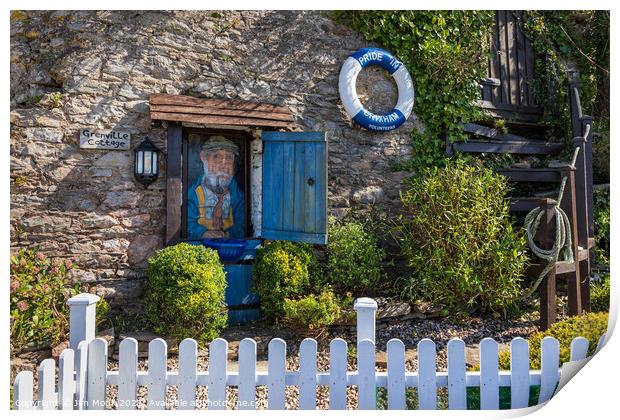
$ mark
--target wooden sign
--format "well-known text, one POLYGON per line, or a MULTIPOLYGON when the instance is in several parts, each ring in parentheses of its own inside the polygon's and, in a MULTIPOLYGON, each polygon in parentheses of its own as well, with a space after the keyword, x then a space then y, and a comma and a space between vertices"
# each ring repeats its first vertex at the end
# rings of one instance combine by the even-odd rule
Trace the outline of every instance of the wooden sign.
POLYGON ((130 148, 131 133, 124 131, 117 131, 113 130, 107 131, 92 130, 85 128, 80 130, 80 148, 87 149, 127 150, 131 149, 130 148))

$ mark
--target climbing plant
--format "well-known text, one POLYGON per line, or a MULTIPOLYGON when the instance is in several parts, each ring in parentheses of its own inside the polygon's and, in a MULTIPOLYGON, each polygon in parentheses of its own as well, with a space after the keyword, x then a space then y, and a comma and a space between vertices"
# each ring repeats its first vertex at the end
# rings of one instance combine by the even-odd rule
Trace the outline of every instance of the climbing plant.
MULTIPOLYGON (((436 165, 443 160, 443 136, 445 132, 455 139, 461 137, 458 122, 483 119, 482 111, 476 106, 475 100, 480 98, 479 80, 487 76, 487 60, 490 53, 487 35, 492 28, 494 20, 494 11, 344 11, 335 13, 336 19, 360 32, 368 41, 376 43, 396 55, 407 67, 414 81, 415 91, 415 112, 425 126, 424 132, 412 132, 413 158, 399 167, 419 172, 420 167, 436 165)), ((608 131, 609 105, 609 11, 526 11, 523 16, 523 27, 537 53, 536 79, 532 81, 538 102, 545 107, 549 137, 569 138, 569 113, 566 86, 566 66, 573 63, 580 69, 581 85, 581 99, 584 110, 595 117, 595 129, 608 131)))
MULTIPOLYGON (((553 85, 558 84, 562 88, 560 93, 565 95, 566 69, 575 67, 579 69, 581 85, 580 90, 580 98, 583 108, 595 118, 609 118, 609 11, 600 10, 590 11, 528 11, 524 13, 524 29, 538 55, 536 62, 538 78, 535 82, 538 100, 550 110, 558 102, 558 93, 553 85)), ((561 102, 568 104, 565 99, 561 102)))
POLYGON ((479 80, 485 77, 489 50, 487 43, 487 35, 493 24, 493 11, 371 11, 338 11, 335 18, 359 31, 367 40, 377 43, 391 52, 405 64, 414 80, 415 96, 415 112, 426 127, 422 133, 414 131, 412 135, 413 157, 401 168, 416 171, 423 167, 439 164, 444 158, 443 147, 443 134, 447 132, 455 139, 462 135, 458 125, 460 121, 470 121, 481 117, 481 110, 474 105, 480 94, 479 80))
POLYGON ((536 98, 539 103, 544 106, 549 137, 571 139, 569 106, 567 96, 566 71, 570 68, 578 68, 580 75, 580 99, 584 113, 591 115, 594 119, 593 128, 596 136, 594 145, 596 166, 595 171, 600 179, 608 179, 608 169, 609 131, 609 97, 610 66, 609 11, 603 10, 577 11, 563 10, 565 11, 528 11, 524 13, 524 31, 530 39, 537 54, 536 67, 537 78, 533 82, 536 98))

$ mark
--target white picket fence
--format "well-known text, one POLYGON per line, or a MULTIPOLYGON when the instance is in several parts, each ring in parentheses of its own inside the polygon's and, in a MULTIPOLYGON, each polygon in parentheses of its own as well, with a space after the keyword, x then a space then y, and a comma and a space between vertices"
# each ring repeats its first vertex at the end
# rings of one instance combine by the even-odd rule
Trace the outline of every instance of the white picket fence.
MULTIPOLYGON (((347 387, 356 386, 358 390, 358 409, 371 409, 377 408, 377 388, 387 388, 387 409, 407 409, 406 388, 417 388, 418 409, 432 410, 437 408, 438 389, 447 388, 449 409, 467 409, 467 388, 480 388, 480 409, 499 409, 501 387, 510 387, 511 408, 527 408, 531 386, 540 386, 538 403, 544 403, 552 397, 563 373, 559 363, 559 343, 555 338, 545 337, 541 344, 541 370, 530 370, 528 342, 522 338, 515 338, 510 342, 511 370, 502 372, 498 368, 498 342, 488 337, 480 342, 480 371, 467 372, 465 358, 465 343, 459 339, 450 340, 447 347, 448 369, 439 373, 436 368, 436 345, 431 339, 423 339, 417 344, 418 372, 407 372, 405 366, 405 347, 402 341, 394 338, 387 343, 387 372, 377 372, 375 364, 374 319, 376 304, 370 299, 355 305, 358 314, 357 371, 347 371, 347 342, 337 338, 330 342, 329 371, 317 371, 317 341, 305 338, 300 344, 299 371, 286 371, 286 342, 276 337, 268 345, 268 371, 256 371, 257 342, 247 337, 239 343, 237 371, 229 371, 227 367, 228 342, 220 338, 210 342, 208 371, 197 371, 197 341, 185 338, 179 345, 178 371, 167 371, 167 343, 162 339, 155 339, 148 344, 148 371, 138 371, 138 342, 131 337, 120 342, 118 371, 107 371, 108 345, 104 339, 88 337, 94 333, 92 325, 71 333, 86 339, 79 342, 76 347, 64 350, 60 356, 57 382, 54 359, 43 360, 38 369, 38 398, 33 398, 33 372, 21 371, 14 380, 14 409, 106 409, 107 385, 117 385, 117 409, 136 409, 137 387, 146 385, 148 409, 166 409, 166 386, 177 386, 175 406, 179 409, 195 409, 197 404, 197 386, 206 386, 208 391, 208 409, 227 409, 227 387, 237 387, 236 409, 256 409, 256 386, 266 386, 268 390, 267 409, 285 409, 285 391, 287 386, 298 386, 299 409, 316 409, 317 386, 329 386, 329 409, 345 409, 347 405, 347 387), (372 329, 368 321, 372 318, 372 329)), ((584 360, 588 355, 588 341, 581 336, 571 341, 570 361, 584 360)), ((596 352, 603 346, 604 335, 598 342, 596 352)))

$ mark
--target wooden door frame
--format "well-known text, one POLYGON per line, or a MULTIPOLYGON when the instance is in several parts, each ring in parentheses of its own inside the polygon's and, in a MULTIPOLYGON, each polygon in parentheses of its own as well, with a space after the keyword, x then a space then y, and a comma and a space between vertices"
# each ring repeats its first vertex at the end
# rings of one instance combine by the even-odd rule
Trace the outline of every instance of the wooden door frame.
POLYGON ((166 231, 165 246, 173 245, 179 242, 181 237, 181 223, 182 193, 182 127, 181 123, 176 122, 174 123, 169 123, 167 129, 167 143, 166 148, 167 152, 166 159, 167 164, 166 173, 166 231))
POLYGON ((188 182, 188 173, 182 162, 188 162, 188 133, 197 133, 241 137, 247 142, 244 150, 244 160, 243 165, 245 185, 245 204, 246 236, 251 238, 253 230, 251 216, 251 148, 250 143, 254 137, 248 132, 237 130, 203 127, 205 128, 183 127, 181 123, 169 123, 167 131, 167 153, 166 208, 166 246, 172 245, 187 239, 185 234, 187 222, 187 207, 184 202, 187 196, 188 182))

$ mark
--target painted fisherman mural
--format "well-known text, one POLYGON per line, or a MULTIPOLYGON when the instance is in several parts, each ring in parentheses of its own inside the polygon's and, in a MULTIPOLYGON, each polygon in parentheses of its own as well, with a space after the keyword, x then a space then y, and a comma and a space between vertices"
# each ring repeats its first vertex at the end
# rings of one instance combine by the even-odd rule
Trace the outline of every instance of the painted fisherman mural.
POLYGON ((188 232, 191 239, 205 238, 241 238, 245 236, 245 218, 244 195, 238 186, 234 177, 236 168, 235 164, 239 157, 239 148, 235 143, 222 136, 212 136, 200 147, 200 158, 202 162, 204 171, 198 177, 188 190, 188 232))

